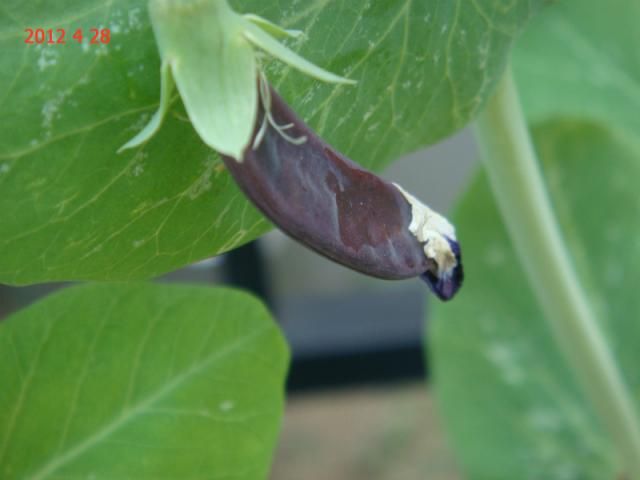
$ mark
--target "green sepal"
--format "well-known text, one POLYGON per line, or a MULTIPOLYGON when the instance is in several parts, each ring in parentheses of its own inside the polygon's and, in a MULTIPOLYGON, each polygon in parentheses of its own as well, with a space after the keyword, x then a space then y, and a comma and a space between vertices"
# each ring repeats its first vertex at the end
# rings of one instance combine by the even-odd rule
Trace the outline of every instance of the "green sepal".
POLYGON ((356 81, 339 76, 325 70, 308 61, 280 43, 262 29, 251 22, 245 20, 245 26, 243 30, 244 35, 252 44, 289 65, 306 74, 319 80, 331 83, 346 84, 355 84, 356 81))
POLYGON ((226 1, 212 0, 201 2, 170 2, 159 0, 152 0, 149 5, 152 23, 162 58, 170 64, 172 74, 188 115, 196 131, 206 144, 220 153, 240 159, 250 140, 257 113, 257 91, 256 87, 257 69, 253 47, 242 35, 244 19, 230 8, 226 1))
POLYGON ((160 107, 145 128, 118 151, 137 146, 148 140, 158 130, 167 111, 174 82, 179 92, 188 115, 195 129, 204 142, 219 153, 230 156, 240 161, 250 142, 258 110, 258 94, 257 81, 259 74, 254 47, 259 48, 302 72, 320 80, 333 83, 352 84, 356 82, 331 73, 309 62, 278 42, 274 37, 298 37, 302 32, 284 29, 263 18, 253 14, 241 15, 233 11, 225 0, 149 0, 149 10, 152 24, 162 60, 160 107))
POLYGON ((243 17, 262 29, 263 30, 270 35, 276 38, 297 38, 304 37, 304 33, 300 30, 289 29, 285 29, 276 24, 275 24, 264 18, 254 14, 244 14, 243 17))
POLYGON ((175 86, 168 61, 163 61, 161 67, 161 84, 160 103, 158 109, 144 128, 134 137, 117 150, 117 154, 127 149, 137 147, 151 138, 159 129, 171 103, 171 96, 175 86))

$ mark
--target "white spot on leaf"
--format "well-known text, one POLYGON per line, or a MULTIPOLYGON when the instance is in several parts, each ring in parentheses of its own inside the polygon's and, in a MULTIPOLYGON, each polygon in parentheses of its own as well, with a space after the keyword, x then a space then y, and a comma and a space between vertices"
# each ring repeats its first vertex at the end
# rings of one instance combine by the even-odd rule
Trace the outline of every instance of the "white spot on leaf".
POLYGON ((197 198, 204 193, 210 189, 212 185, 211 178, 213 174, 215 167, 217 163, 211 158, 207 158, 204 163, 205 167, 203 172, 189 188, 188 193, 189 198, 193 200, 197 198))
POLYGON ((96 56, 104 56, 108 55, 109 50, 107 44, 101 44, 94 49, 94 52, 96 56))
POLYGON ((60 54, 53 48, 41 48, 40 55, 37 62, 38 67, 41 72, 45 70, 50 67, 57 65, 57 58, 60 54))
POLYGON ((112 34, 116 34, 120 33, 121 29, 121 24, 116 22, 112 22, 109 27, 109 29, 112 34))
POLYGON ((228 412, 232 410, 235 406, 235 403, 231 400, 223 400, 218 406, 219 410, 222 412, 228 412))
POLYGON ((137 7, 136 7, 129 10, 128 15, 128 24, 130 28, 135 30, 140 29, 142 24, 141 24, 140 20, 141 8, 137 7))
POLYGON ((521 384, 524 380, 525 374, 519 363, 519 356, 514 347, 504 343, 495 342, 488 347, 486 351, 486 356, 498 369, 505 383, 512 385, 516 385, 521 384))
POLYGON ((137 177, 144 173, 144 165, 140 163, 135 165, 134 165, 132 169, 132 175, 135 177, 137 177))
POLYGON ((363 117, 363 120, 366 121, 373 115, 374 111, 374 107, 372 105, 365 113, 363 117))

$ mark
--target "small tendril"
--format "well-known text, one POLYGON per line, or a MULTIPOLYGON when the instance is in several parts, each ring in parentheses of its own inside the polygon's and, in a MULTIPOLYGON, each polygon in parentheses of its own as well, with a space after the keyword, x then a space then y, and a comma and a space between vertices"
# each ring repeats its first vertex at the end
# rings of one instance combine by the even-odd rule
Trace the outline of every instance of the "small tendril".
POLYGON ((271 113, 271 95, 267 80, 263 72, 260 69, 259 76, 259 90, 264 114, 261 125, 256 135, 252 146, 253 150, 257 149, 262 141, 266 132, 269 123, 278 133, 281 136, 290 143, 296 145, 300 145, 306 142, 307 136, 293 137, 284 131, 291 128, 295 125, 292 123, 280 125, 276 122, 271 113))

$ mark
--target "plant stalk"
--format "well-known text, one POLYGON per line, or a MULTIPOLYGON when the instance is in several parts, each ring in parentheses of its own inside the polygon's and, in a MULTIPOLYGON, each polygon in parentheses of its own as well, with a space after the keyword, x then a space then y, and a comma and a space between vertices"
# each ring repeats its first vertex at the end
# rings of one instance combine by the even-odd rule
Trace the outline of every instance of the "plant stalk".
POLYGON ((476 132, 493 192, 510 236, 531 285, 551 326, 557 342, 570 363, 585 393, 614 444, 628 478, 640 480, 640 425, 631 396, 624 382, 618 366, 606 342, 571 261, 571 257, 556 221, 519 101, 515 84, 511 73, 509 68, 477 121, 476 132))

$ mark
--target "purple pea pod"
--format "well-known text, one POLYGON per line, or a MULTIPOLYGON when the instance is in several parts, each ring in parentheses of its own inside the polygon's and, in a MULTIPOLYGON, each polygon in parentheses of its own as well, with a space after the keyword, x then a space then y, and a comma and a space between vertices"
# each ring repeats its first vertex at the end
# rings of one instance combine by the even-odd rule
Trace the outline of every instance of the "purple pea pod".
POLYGON ((400 279, 421 276, 440 299, 447 300, 453 297, 461 285, 463 278, 460 249, 453 226, 442 216, 435 212, 397 185, 385 181, 351 161, 322 140, 296 115, 276 92, 265 84, 260 87, 262 100, 252 140, 240 162, 228 156, 223 156, 224 163, 240 187, 258 209, 285 233, 320 254, 361 273, 384 279, 400 279))

